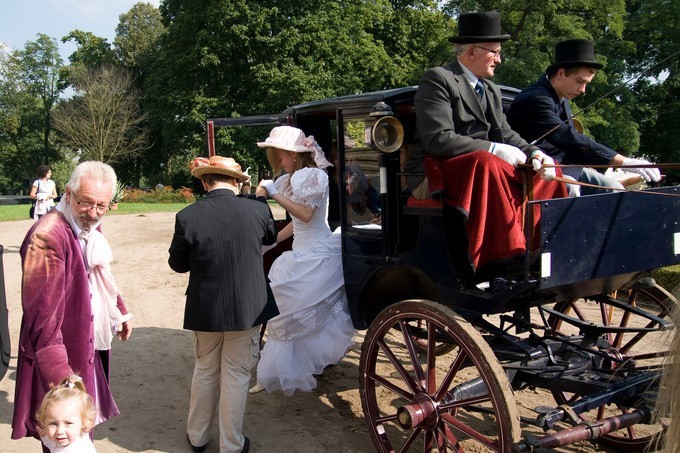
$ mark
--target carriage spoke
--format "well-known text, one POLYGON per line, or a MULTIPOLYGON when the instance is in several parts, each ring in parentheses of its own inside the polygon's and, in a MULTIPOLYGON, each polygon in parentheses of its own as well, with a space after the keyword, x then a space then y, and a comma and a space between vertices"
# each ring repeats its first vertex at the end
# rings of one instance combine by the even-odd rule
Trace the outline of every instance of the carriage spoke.
POLYGON ((450 414, 442 414, 442 419, 454 428, 458 430, 468 436, 475 439, 485 445, 496 450, 498 447, 497 443, 483 434, 473 429, 469 426, 463 423, 454 417, 450 416, 450 414))
POLYGON ((413 369, 416 375, 417 380, 420 385, 423 386, 424 378, 422 367, 420 360, 417 355, 416 349, 414 343, 413 337, 411 336, 408 321, 403 320, 399 322, 399 327, 402 334, 402 339, 407 349, 413 369))
POLYGON ((380 340, 378 343, 380 347, 388 358, 390 362, 394 367, 404 381, 408 386, 412 394, 419 392, 419 385, 411 377, 406 370, 402 365, 400 361, 389 347, 384 340, 380 340))

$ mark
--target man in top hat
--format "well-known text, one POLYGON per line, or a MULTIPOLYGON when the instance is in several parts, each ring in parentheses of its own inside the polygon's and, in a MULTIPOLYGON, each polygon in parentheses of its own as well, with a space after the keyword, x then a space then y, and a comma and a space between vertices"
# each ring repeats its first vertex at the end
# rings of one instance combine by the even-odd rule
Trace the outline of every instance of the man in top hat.
MULTIPOLYGON (((555 48, 555 62, 551 64, 536 82, 526 88, 514 99, 508 112, 508 120, 512 127, 524 138, 532 141, 538 139, 537 145, 557 162, 565 164, 583 165, 587 167, 564 168, 565 175, 584 183, 601 186, 597 188, 587 186, 569 185, 570 195, 599 193, 623 188, 621 183, 586 166, 591 165, 610 165, 615 167, 622 165, 649 165, 646 160, 625 157, 615 151, 579 132, 575 126, 569 101, 586 91, 586 87, 592 80, 597 72, 604 66, 595 59, 593 42, 585 39, 572 39, 558 43, 555 48)), ((629 171, 639 174, 646 182, 660 180, 660 171, 655 168, 630 168, 629 171)))
MULTIPOLYGON (((522 174, 517 167, 529 160, 538 173, 533 177, 535 198, 540 199, 566 196, 565 185, 550 180, 555 176, 552 159, 535 146, 531 146, 510 128, 503 112, 500 88, 487 79, 493 76, 496 65, 501 63, 501 43, 509 39, 509 35, 501 33, 500 13, 494 11, 459 15, 458 35, 448 39, 454 43, 456 59, 447 66, 428 69, 420 80, 415 100, 416 126, 412 159, 406 167, 409 172, 423 172, 425 156, 436 158, 443 181, 443 197, 446 205, 453 207, 448 218, 458 218, 449 222, 449 227, 456 230, 451 237, 463 237, 467 243, 454 244, 453 254, 457 274, 464 284, 468 280, 484 281, 500 275, 519 274, 527 247, 523 231, 521 209, 524 187, 522 174)), ((431 188, 419 178, 409 178, 414 197, 422 199, 431 194, 431 188)))
POLYGON ((243 420, 251 373, 259 360, 260 326, 279 313, 272 297, 268 297, 268 286, 263 272, 262 246, 275 244, 276 232, 272 215, 268 205, 252 199, 237 196, 240 184, 250 178, 232 158, 214 156, 209 159, 198 158, 190 163, 192 175, 200 179, 207 193, 205 197, 177 213, 173 238, 169 251, 169 265, 175 272, 190 272, 186 296, 184 328, 194 331, 195 362, 187 424, 187 437, 194 451, 203 451, 210 438, 210 428, 217 409, 219 413, 219 426, 220 452, 248 452, 250 441, 242 435, 243 420))

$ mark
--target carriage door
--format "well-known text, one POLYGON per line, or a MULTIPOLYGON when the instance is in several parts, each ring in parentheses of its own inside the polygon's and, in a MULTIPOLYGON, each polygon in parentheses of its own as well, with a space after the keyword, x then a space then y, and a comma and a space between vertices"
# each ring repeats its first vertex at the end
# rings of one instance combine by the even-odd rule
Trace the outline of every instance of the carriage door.
POLYGON ((370 147, 370 125, 372 121, 367 110, 360 111, 338 111, 337 130, 334 146, 338 151, 337 179, 341 212, 341 222, 343 241, 343 262, 347 294, 350 302, 350 311, 354 320, 362 318, 357 313, 361 289, 368 278, 383 265, 383 228, 382 221, 383 209, 380 190, 380 172, 379 163, 380 153, 370 147))

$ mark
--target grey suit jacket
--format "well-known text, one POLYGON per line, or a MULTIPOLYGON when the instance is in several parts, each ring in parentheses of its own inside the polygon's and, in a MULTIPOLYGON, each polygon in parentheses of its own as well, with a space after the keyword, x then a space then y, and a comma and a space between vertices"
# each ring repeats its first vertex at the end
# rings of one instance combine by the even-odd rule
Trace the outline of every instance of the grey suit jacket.
MULTIPOLYGON (((466 78, 460 63, 456 60, 447 66, 428 69, 422 76, 417 89, 415 101, 416 119, 416 128, 411 159, 406 168, 410 172, 423 172, 423 159, 425 155, 441 158, 452 157, 478 150, 488 150, 492 142, 505 143, 524 149, 528 154, 538 148, 529 146, 527 142, 511 129, 503 112, 501 92, 497 85, 482 78, 489 107, 484 112, 475 92, 466 78)), ((409 183, 412 188, 419 182, 421 178, 411 178, 409 183)))
POLYGON ((236 196, 229 189, 216 189, 209 192, 206 197, 183 209, 176 214, 175 230, 169 252, 169 266, 177 272, 190 272, 186 296, 184 329, 213 332, 228 331, 243 331, 266 321, 278 313, 274 308, 273 312, 268 304, 267 283, 264 273, 261 249, 263 244, 270 245, 276 241, 276 232, 271 212, 266 203, 236 196))

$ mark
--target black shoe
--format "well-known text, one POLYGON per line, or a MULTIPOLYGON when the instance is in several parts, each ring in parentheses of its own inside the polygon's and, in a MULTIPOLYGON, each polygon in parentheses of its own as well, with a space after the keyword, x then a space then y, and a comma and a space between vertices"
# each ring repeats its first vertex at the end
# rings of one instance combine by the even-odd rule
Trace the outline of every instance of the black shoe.
MULTIPOLYGON (((199 452, 205 451, 206 447, 207 444, 202 446, 194 446, 191 442, 187 433, 187 441, 190 445, 192 449, 192 451, 199 452)), ((243 450, 246 451, 248 450, 243 450)))
POLYGON ((250 445, 250 441, 249 438, 244 436, 245 442, 244 440, 244 445, 242 451, 242 453, 248 453, 250 445))

